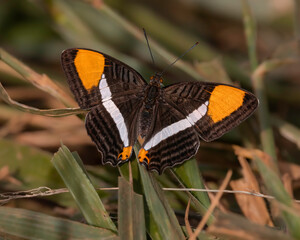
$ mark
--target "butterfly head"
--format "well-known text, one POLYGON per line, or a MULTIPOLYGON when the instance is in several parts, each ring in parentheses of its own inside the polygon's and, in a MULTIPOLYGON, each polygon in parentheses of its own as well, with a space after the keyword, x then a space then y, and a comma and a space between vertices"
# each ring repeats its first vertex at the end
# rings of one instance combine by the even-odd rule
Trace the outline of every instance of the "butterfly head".
POLYGON ((163 80, 161 74, 156 72, 153 76, 150 77, 150 83, 151 85, 155 85, 159 87, 163 85, 163 80))

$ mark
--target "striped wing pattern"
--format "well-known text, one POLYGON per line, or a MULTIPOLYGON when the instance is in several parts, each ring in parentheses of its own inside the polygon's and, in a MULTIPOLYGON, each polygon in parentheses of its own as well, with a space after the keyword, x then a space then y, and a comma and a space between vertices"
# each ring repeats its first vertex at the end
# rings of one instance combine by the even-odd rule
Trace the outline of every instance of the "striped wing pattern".
POLYGON ((173 108, 168 104, 159 104, 157 111, 153 129, 149 133, 145 140, 142 148, 148 151, 147 155, 149 162, 145 158, 141 162, 150 170, 154 170, 161 174, 166 169, 180 164, 189 159, 197 153, 200 143, 198 135, 192 124, 187 120, 185 115, 173 108))
POLYGON ((61 59, 63 68, 72 92, 81 108, 90 110, 86 117, 85 125, 88 133, 101 154, 101 164, 109 163, 114 166, 121 164, 129 160, 132 152, 132 147, 135 143, 139 135, 144 141, 137 158, 143 164, 150 170, 154 170, 161 173, 166 169, 182 163, 196 154, 200 144, 200 138, 206 141, 211 141, 220 137, 251 115, 258 106, 258 100, 253 94, 239 88, 227 85, 212 83, 188 82, 174 84, 161 88, 153 82, 148 85, 141 75, 127 65, 103 53, 87 49, 68 49, 62 53, 61 59))
POLYGON ((200 137, 206 141, 211 141, 220 137, 238 125, 252 114, 258 105, 258 100, 252 93, 238 88, 226 85, 211 83, 190 82, 188 83, 181 83, 170 85, 165 88, 165 97, 167 102, 175 108, 180 110, 183 114, 187 115, 195 109, 201 104, 206 101, 208 101, 208 110, 210 107, 214 108, 218 107, 218 111, 224 111, 224 117, 213 121, 213 117, 209 115, 209 112, 202 117, 201 120, 196 122, 195 127, 200 137), (217 99, 213 98, 216 87, 223 87, 225 94, 228 88, 231 94, 218 95, 217 99), (229 108, 233 105, 232 100, 235 94, 237 94, 237 98, 240 102, 236 103, 236 108, 229 108), (238 95, 239 94, 245 94, 242 96, 238 95))
POLYGON ((107 85, 109 85, 111 93, 114 95, 125 94, 131 94, 142 88, 147 84, 140 74, 127 65, 105 54, 93 50, 76 48, 74 49, 68 49, 63 52, 61 56, 61 61, 64 72, 67 77, 70 88, 76 99, 80 107, 84 109, 90 108, 102 103, 102 98, 99 89, 99 84, 103 74, 104 74, 107 81, 107 85), (83 56, 79 59, 86 64, 80 64, 81 69, 76 68, 76 61, 79 56, 83 56), (89 90, 84 83, 87 82, 91 82, 90 78, 96 83, 89 85, 89 90), (103 58, 103 64, 94 64, 98 61, 100 62, 103 58), (86 73, 82 76, 81 77, 80 72, 86 73))
POLYGON ((92 140, 96 144, 97 148, 101 154, 101 163, 104 164, 109 163, 114 166, 125 163, 130 157, 131 153, 127 158, 123 160, 119 158, 119 154, 123 151, 123 148, 129 146, 133 146, 136 139, 136 124, 131 124, 132 122, 136 122, 137 113, 135 112, 139 110, 139 106, 136 104, 138 99, 133 97, 125 100, 121 97, 117 99, 113 99, 116 105, 123 114, 123 118, 127 129, 127 133, 119 134, 119 130, 115 121, 109 113, 102 104, 92 108, 90 112, 87 114, 85 123, 87 131, 92 140), (129 142, 127 144, 125 138, 125 145, 123 137, 127 137, 129 142))

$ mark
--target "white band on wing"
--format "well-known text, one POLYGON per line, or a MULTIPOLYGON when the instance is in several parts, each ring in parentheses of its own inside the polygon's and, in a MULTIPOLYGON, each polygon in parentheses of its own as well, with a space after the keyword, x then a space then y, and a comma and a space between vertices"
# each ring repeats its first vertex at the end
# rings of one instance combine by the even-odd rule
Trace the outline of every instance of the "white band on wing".
POLYGON ((147 151, 151 148, 157 145, 162 141, 178 133, 179 132, 184 130, 194 125, 198 121, 205 115, 207 111, 208 101, 207 101, 198 108, 196 109, 191 113, 184 119, 178 121, 164 128, 158 132, 144 145, 144 149, 147 151))
POLYGON ((129 145, 128 133, 126 125, 123 117, 120 111, 113 101, 111 99, 111 92, 104 74, 102 74, 102 77, 99 84, 99 89, 101 94, 102 100, 103 105, 114 121, 118 129, 120 137, 124 145, 124 147, 128 147, 129 145))

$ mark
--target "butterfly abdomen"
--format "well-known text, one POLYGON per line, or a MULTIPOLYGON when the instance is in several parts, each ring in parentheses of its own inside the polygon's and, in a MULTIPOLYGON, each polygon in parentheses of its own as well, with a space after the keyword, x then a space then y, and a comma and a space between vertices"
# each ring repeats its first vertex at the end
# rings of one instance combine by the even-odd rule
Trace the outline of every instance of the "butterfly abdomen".
POLYGON ((156 107, 158 102, 161 97, 161 90, 160 88, 156 86, 148 85, 145 90, 145 93, 142 106, 140 113, 138 124, 139 124, 138 129, 138 135, 142 137, 143 138, 148 134, 150 129, 154 123, 153 122, 154 117, 155 115, 156 107))

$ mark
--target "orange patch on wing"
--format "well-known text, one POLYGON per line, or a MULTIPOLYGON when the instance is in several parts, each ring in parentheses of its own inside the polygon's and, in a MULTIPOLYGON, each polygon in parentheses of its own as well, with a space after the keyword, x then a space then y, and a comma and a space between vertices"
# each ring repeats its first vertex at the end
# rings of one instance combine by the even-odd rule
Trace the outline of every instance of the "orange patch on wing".
POLYGON ((105 58, 102 54, 95 52, 87 50, 79 49, 75 58, 74 63, 79 76, 85 89, 88 90, 95 86, 97 87, 101 78, 102 74, 104 70, 105 62, 105 58))
POLYGON ((139 161, 142 162, 146 159, 148 164, 149 164, 150 160, 147 156, 148 151, 147 151, 143 148, 141 149, 140 150, 138 156, 139 161))
POLYGON ((232 87, 228 86, 220 85, 215 87, 211 94, 209 101, 208 111, 207 113, 215 123, 222 120, 223 119, 231 114, 243 105, 243 103, 244 97, 246 93, 244 91, 237 88, 232 87))
POLYGON ((118 159, 121 158, 121 160, 127 160, 131 155, 132 150, 132 146, 127 146, 129 147, 124 147, 122 152, 118 155, 118 159))

